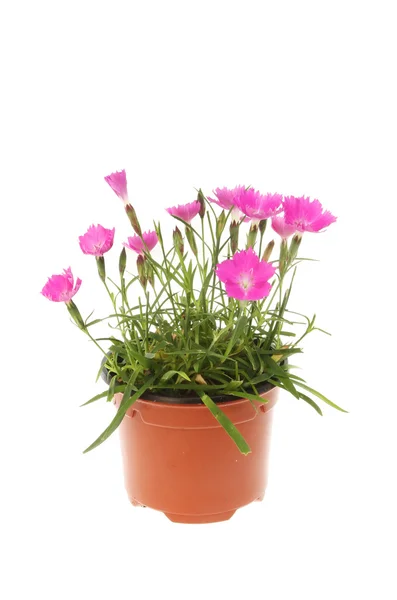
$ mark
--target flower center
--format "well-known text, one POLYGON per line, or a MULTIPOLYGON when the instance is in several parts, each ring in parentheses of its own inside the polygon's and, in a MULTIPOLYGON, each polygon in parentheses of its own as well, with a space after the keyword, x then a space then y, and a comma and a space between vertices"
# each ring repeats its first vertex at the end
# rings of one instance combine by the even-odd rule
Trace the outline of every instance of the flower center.
POLYGON ((307 224, 307 221, 304 219, 296 219, 294 222, 294 224, 297 230, 301 231, 305 231, 304 230, 307 224))
POLYGON ((249 272, 245 272, 240 275, 239 284, 243 289, 247 291, 247 290, 251 289, 254 283, 253 278, 252 270, 249 272))

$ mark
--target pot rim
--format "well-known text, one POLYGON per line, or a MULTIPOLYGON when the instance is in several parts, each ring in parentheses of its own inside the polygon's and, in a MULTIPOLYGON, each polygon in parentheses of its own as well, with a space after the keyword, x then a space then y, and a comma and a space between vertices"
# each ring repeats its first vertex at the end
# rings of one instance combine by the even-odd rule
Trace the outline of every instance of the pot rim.
MULTIPOLYGON (((177 406, 182 405, 194 405, 199 406, 204 404, 199 396, 193 397, 170 396, 169 394, 161 394, 149 392, 144 392, 139 400, 147 401, 151 403, 158 403, 177 406)), ((217 404, 233 403, 238 402, 243 400, 246 401, 245 397, 240 397, 222 394, 210 395, 211 399, 217 404)), ((260 385, 256 386, 259 395, 263 395, 277 386, 268 382, 265 382, 260 385)), ((109 385, 110 381, 109 372, 104 366, 106 360, 105 356, 102 360, 101 378, 109 385)), ((286 360, 282 362, 287 362, 286 360)))

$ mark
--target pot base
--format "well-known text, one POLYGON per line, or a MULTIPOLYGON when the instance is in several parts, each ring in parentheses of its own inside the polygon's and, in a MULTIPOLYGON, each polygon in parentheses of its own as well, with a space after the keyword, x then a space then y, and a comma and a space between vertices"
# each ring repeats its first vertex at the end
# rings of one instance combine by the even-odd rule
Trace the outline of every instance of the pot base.
POLYGON ((199 524, 212 523, 224 521, 229 520, 234 514, 237 510, 233 510, 227 512, 214 514, 192 515, 175 514, 169 513, 164 513, 167 518, 173 522, 177 523, 190 524, 199 524))
MULTIPOLYGON (((225 512, 213 514, 207 514, 189 515, 169 513, 165 512, 163 513, 167 518, 173 522, 177 523, 192 524, 199 524, 219 522, 229 520, 233 516, 237 509, 225 512)), ((135 507, 139 507, 146 508, 146 506, 133 498, 129 498, 130 503, 135 507)))

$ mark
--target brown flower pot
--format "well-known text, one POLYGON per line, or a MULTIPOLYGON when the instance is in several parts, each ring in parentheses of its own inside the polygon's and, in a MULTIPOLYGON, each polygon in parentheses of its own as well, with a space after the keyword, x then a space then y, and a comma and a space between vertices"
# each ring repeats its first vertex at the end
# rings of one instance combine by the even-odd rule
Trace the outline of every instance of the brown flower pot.
MULTIPOLYGON (((120 426, 120 434, 126 489, 131 503, 136 506, 143 505, 163 512, 172 521, 182 523, 210 523, 229 519, 237 509, 254 501, 263 499, 268 479, 268 459, 273 410, 278 394, 278 388, 272 388, 261 396, 268 398, 268 403, 253 402, 245 399, 223 402, 220 406, 245 437, 252 450, 247 456, 242 455, 234 443, 203 404, 180 404, 139 399, 127 412, 120 426)), ((123 394, 115 394, 115 404, 119 405, 123 394)))

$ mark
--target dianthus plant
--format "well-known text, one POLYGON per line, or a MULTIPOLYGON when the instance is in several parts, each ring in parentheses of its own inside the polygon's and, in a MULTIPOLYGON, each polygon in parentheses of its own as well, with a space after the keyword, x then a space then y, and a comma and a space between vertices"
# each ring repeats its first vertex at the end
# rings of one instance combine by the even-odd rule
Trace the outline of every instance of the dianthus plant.
POLYGON ((109 383, 108 389, 85 404, 104 398, 111 401, 116 393, 122 392, 122 400, 110 425, 86 451, 101 444, 120 424, 128 408, 139 398, 150 398, 150 394, 171 396, 177 401, 196 400, 207 407, 244 454, 251 452, 247 442, 222 410, 222 400, 242 397, 253 401, 254 406, 267 400, 260 394, 271 386, 278 386, 322 413, 313 396, 339 410, 343 410, 294 374, 290 358, 302 351, 302 339, 317 328, 314 320, 289 309, 289 299, 298 264, 303 260, 298 254, 304 233, 322 231, 337 219, 328 211, 324 211, 318 200, 277 194, 262 194, 251 187, 218 188, 207 198, 200 189, 194 201, 165 209, 175 221, 172 239, 164 239, 160 221, 155 221, 152 230, 144 232, 128 194, 125 170, 109 175, 105 180, 122 201, 133 230, 123 245, 119 258, 119 282, 106 276, 105 255, 113 247, 115 230, 93 225, 78 239, 82 252, 95 257, 99 275, 113 306, 112 313, 103 319, 83 318, 73 299, 81 284, 80 278, 75 281, 70 267, 62 274, 51 276, 41 292, 51 301, 64 302, 73 320, 103 353, 103 364, 109 383), (107 339, 94 336, 95 326, 104 321, 109 323, 112 333, 107 339), (126 267, 128 254, 136 257, 135 273, 128 279, 126 267), (133 294, 133 286, 138 286, 139 294, 133 294))

